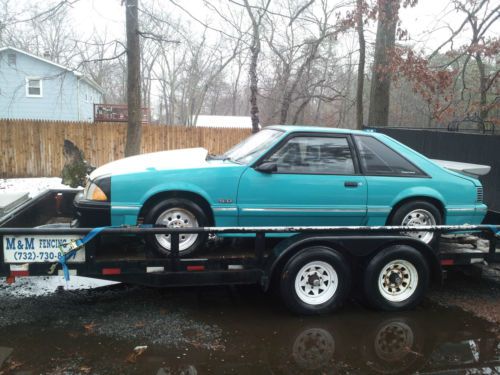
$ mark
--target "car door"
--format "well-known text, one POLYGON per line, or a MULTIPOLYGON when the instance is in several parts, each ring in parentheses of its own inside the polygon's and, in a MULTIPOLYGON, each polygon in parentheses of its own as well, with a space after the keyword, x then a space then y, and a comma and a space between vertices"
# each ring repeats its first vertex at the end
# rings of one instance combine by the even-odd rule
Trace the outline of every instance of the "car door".
POLYGON ((239 184, 237 201, 240 225, 247 226, 344 225, 361 225, 366 217, 367 189, 364 176, 360 175, 355 159, 351 140, 349 135, 299 133, 288 137, 243 173, 239 184))

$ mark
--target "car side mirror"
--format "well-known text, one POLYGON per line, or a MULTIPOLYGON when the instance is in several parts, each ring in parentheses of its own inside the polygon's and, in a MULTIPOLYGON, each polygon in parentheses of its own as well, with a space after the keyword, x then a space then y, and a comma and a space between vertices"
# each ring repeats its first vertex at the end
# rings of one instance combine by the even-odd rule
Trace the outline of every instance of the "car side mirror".
POLYGON ((270 173, 277 172, 278 168, 277 169, 277 164, 274 162, 265 162, 255 167, 255 170, 264 173, 270 173))

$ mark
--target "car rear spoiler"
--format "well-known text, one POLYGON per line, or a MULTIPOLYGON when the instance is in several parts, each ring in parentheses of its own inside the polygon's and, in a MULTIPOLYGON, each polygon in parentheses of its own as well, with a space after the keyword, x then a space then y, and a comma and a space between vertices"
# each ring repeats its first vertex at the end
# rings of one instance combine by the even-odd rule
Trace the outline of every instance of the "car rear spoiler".
POLYGON ((474 177, 483 176, 489 173, 492 167, 486 165, 482 165, 476 164, 466 163, 436 159, 432 159, 433 162, 444 168, 457 172, 469 175, 474 177))

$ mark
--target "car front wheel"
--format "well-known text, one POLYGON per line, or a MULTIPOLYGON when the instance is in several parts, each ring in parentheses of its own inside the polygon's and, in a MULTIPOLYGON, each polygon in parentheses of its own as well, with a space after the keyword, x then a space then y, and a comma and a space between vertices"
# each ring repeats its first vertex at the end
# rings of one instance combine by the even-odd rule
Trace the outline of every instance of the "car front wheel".
MULTIPOLYGON (((208 220, 206 215, 202 209, 195 203, 186 199, 178 198, 172 198, 160 202, 153 206, 145 215, 144 222, 146 224, 160 225, 169 228, 190 228, 203 227, 208 225, 208 220)), ((179 256, 185 256, 192 253, 200 248, 206 242, 207 234, 192 234, 187 233, 179 235, 179 256)), ((165 256, 170 254, 171 250, 171 235, 163 234, 154 234, 145 236, 148 244, 161 255, 165 256)))

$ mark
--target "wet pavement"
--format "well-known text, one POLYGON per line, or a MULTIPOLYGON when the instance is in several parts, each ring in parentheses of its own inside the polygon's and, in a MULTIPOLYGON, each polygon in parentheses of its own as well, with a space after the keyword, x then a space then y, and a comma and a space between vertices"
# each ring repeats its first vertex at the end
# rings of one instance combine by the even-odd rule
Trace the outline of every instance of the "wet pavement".
POLYGON ((500 374, 500 343, 497 326, 461 310, 441 307, 428 301, 414 311, 395 314, 372 312, 352 302, 337 313, 328 316, 307 318, 290 315, 272 294, 264 294, 254 287, 229 288, 225 287, 173 289, 154 289, 114 285, 91 290, 63 291, 36 297, 13 297, 3 292, 0 302, 0 374, 203 374, 207 373, 270 374, 360 374, 457 373, 500 374))

